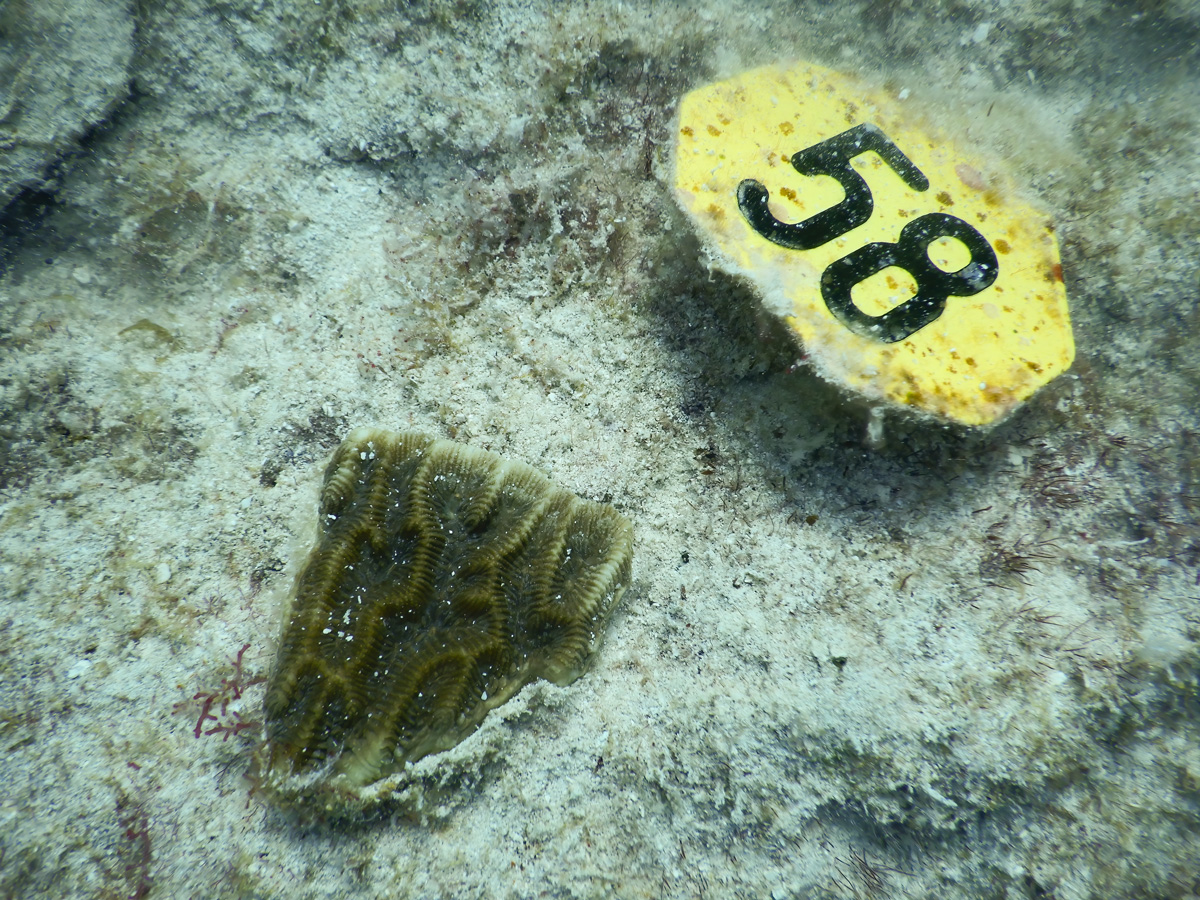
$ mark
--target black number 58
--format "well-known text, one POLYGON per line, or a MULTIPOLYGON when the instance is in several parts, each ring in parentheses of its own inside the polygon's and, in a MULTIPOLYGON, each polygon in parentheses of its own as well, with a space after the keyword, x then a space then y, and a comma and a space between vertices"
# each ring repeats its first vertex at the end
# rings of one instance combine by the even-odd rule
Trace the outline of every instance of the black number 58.
MULTIPOLYGON (((918 217, 903 228, 897 243, 872 242, 831 263, 821 275, 822 294, 828 310, 852 331, 859 335, 889 343, 903 340, 941 316, 949 296, 971 296, 992 285, 998 274, 998 262, 992 247, 978 231, 962 219, 938 212, 918 217), (855 305, 850 294, 854 286, 891 265, 907 271, 918 285, 914 296, 879 316, 870 316, 855 305), (943 236, 961 241, 970 253, 970 262, 956 272, 947 272, 932 263, 927 253, 930 244, 943 236)), ((867 222, 875 207, 868 184, 850 164, 855 155, 874 150, 914 191, 926 191, 929 180, 878 127, 864 123, 792 155, 791 164, 802 175, 824 175, 837 179, 845 194, 843 201, 795 224, 782 222, 769 211, 767 188, 753 179, 742 180, 737 189, 738 207, 749 224, 759 235, 787 249, 814 250, 867 222)))

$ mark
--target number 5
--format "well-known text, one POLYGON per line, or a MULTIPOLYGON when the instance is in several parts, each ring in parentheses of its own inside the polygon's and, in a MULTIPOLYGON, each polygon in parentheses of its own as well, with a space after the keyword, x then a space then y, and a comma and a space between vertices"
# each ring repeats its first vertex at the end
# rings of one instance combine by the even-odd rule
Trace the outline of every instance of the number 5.
POLYGON ((837 180, 846 194, 843 201, 797 223, 786 223, 775 218, 768 208, 769 193, 762 184, 752 179, 742 180, 737 189, 738 206, 746 220, 757 233, 776 244, 793 250, 812 250, 847 233, 867 221, 873 212, 873 197, 863 177, 851 165, 851 159, 865 152, 874 151, 915 191, 926 191, 929 186, 928 179, 890 139, 876 126, 864 123, 798 152, 791 157, 791 164, 802 176, 825 175, 837 180))

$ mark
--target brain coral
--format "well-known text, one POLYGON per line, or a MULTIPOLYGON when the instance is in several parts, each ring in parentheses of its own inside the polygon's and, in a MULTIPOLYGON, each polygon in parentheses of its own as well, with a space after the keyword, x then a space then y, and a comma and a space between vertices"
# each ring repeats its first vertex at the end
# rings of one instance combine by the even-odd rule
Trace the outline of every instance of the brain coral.
POLYGON ((610 613, 631 579, 632 524, 608 505, 587 501, 559 488, 529 466, 448 440, 362 428, 351 433, 329 462, 321 498, 319 539, 301 570, 266 697, 266 741, 255 756, 261 786, 279 803, 331 810, 359 808, 388 794, 379 787, 409 762, 453 746, 524 685, 539 677, 564 685, 579 675, 610 613))

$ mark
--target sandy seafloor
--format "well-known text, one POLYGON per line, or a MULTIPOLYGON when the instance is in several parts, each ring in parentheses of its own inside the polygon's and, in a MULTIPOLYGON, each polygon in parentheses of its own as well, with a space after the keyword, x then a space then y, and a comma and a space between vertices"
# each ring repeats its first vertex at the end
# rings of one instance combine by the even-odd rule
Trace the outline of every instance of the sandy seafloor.
MULTIPOLYGON (((412 3, 262 0, 76 3, 80 17, 101 8, 130 27, 88 41, 132 40, 118 101, 37 192, 23 194, 4 216, 0 317, 0 896, 66 898, 1163 898, 1200 896, 1200 316, 1196 234, 1200 231, 1200 5, 1185 0, 788 3, 412 3), (530 686, 453 751, 422 760, 402 801, 369 822, 303 822, 250 796, 242 776, 257 733, 194 738, 193 693, 217 688, 244 643, 246 678, 269 671, 294 571, 315 530, 317 488, 330 450, 355 425, 425 430, 527 461, 583 497, 607 498, 637 526, 634 580, 589 671, 570 687, 530 686), (891 87, 1008 170, 1057 220, 1078 350, 1075 366, 1002 425, 980 433, 887 415, 882 443, 866 441, 867 408, 794 364, 800 355, 743 285, 711 268, 670 192, 672 114, 687 89, 756 65, 802 57, 891 87)), ((257 685, 230 709, 253 721, 264 690, 257 685)), ((1 125, 20 131, 12 94, 1 125)))

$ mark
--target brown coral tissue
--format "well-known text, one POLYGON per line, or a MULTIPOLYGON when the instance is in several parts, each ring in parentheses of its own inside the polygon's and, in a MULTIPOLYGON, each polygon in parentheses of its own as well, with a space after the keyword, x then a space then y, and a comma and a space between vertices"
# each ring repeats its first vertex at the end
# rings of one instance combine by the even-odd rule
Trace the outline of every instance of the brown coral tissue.
POLYGON ((359 428, 337 449, 326 471, 320 506, 319 540, 301 570, 265 701, 266 741, 256 754, 257 781, 279 803, 333 811, 362 807, 387 794, 378 788, 408 763, 455 745, 478 726, 487 714, 537 677, 564 685, 579 676, 631 575, 632 524, 608 505, 585 501, 557 487, 529 466, 478 449, 421 435, 359 428))

